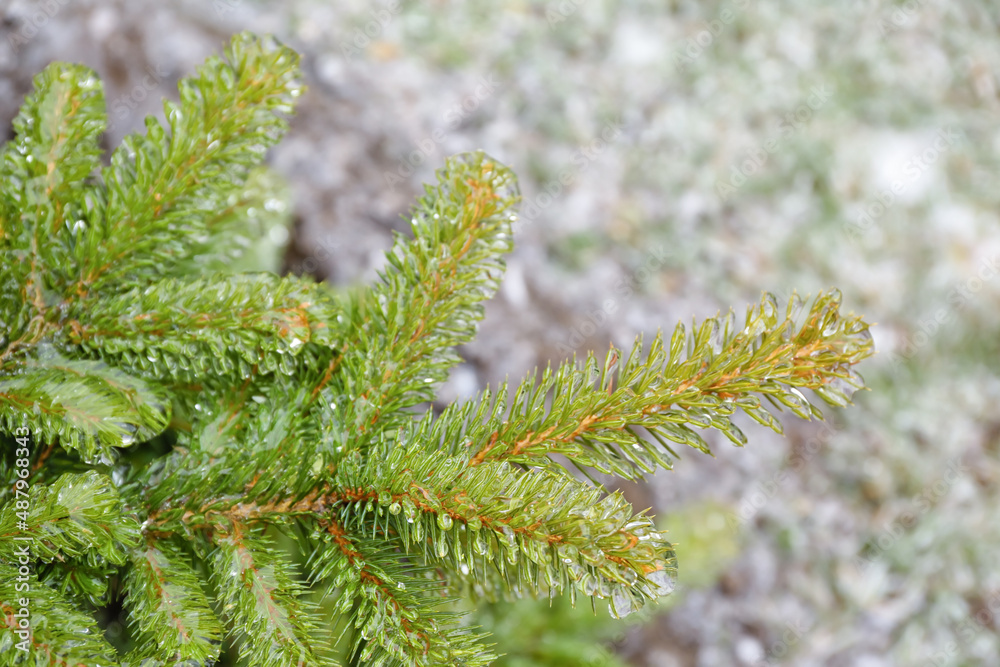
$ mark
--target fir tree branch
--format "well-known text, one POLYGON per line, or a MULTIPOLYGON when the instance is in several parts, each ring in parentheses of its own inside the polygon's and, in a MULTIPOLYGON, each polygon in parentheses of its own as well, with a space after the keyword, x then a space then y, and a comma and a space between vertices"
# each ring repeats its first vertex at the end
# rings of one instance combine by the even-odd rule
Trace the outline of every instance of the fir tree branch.
POLYGON ((142 664, 144 660, 169 660, 176 664, 186 664, 190 660, 202 665, 218 659, 221 647, 222 629, 201 587, 199 574, 188 562, 182 551, 168 541, 160 540, 155 544, 134 550, 130 555, 130 567, 124 581, 125 601, 137 646, 123 662, 127 664, 142 664))
POLYGON ((13 538, 31 538, 31 556, 37 567, 37 576, 42 583, 79 605, 104 606, 107 602, 109 581, 116 567, 125 563, 127 551, 138 542, 140 526, 134 518, 124 513, 117 491, 108 477, 91 471, 81 474, 63 474, 47 486, 34 480, 30 491, 5 503, 0 509, 0 555, 14 561, 13 554, 25 543, 13 538))
POLYGON ((0 268, 0 304, 3 312, 0 363, 13 352, 40 339, 44 330, 45 311, 57 301, 54 289, 73 264, 73 244, 86 216, 83 193, 88 189, 83 180, 100 165, 98 140, 105 123, 103 89, 95 74, 85 67, 55 62, 34 78, 34 88, 14 122, 15 140, 6 146, 0 158, 0 268))
POLYGON ((321 525, 334 521, 334 544, 345 551, 344 535, 398 536, 405 547, 415 546, 425 561, 448 567, 454 574, 486 576, 494 567, 511 587, 536 592, 574 587, 589 596, 616 598, 616 604, 631 610, 658 596, 675 567, 672 546, 645 514, 635 515, 619 493, 605 496, 603 490, 558 474, 542 471, 523 473, 506 463, 489 463, 469 468, 466 459, 428 451, 417 445, 380 449, 363 458, 356 454, 342 460, 333 481, 309 494, 258 501, 222 492, 196 509, 161 510, 147 522, 154 530, 184 532, 209 529, 216 523, 277 523, 296 516, 321 525))
MULTIPOLYGON (((29 659, 35 664, 56 667, 93 667, 99 665, 116 665, 118 661, 113 648, 105 641, 97 624, 90 614, 85 614, 66 602, 64 598, 41 583, 33 576, 28 576, 28 584, 30 591, 30 636, 27 641, 29 659)), ((16 569, 4 563, 0 563, 0 612, 6 620, 0 638, 0 642, 4 647, 5 657, 11 658, 20 652, 14 646, 23 640, 14 632, 20 629, 15 614, 22 605, 17 603, 26 596, 14 588, 19 575, 16 569)))
POLYGON ((631 609, 661 594, 665 577, 673 574, 676 562, 671 545, 646 514, 636 514, 619 493, 605 495, 604 490, 562 475, 540 470, 525 473, 506 463, 489 463, 469 468, 466 459, 437 452, 418 453, 423 446, 416 444, 376 452, 370 459, 345 458, 337 472, 338 494, 323 498, 322 505, 347 504, 353 507, 345 527, 355 532, 400 536, 405 546, 415 546, 425 560, 464 576, 482 577, 495 567, 510 588, 538 592, 576 587, 586 595, 599 597, 626 596, 631 609))
POLYGON ((309 616, 311 609, 301 598, 301 590, 292 578, 291 569, 271 542, 238 522, 225 526, 229 533, 217 533, 213 539, 216 547, 207 560, 219 607, 232 635, 239 641, 239 656, 249 664, 271 667, 302 667, 317 664, 313 637, 317 632, 309 616))
POLYGON ((250 377, 256 370, 292 375, 302 369, 296 360, 309 341, 325 347, 333 342, 330 323, 336 320, 333 302, 326 292, 307 279, 284 278, 264 273, 231 275, 215 274, 200 278, 183 280, 168 278, 141 289, 136 288, 124 294, 99 298, 73 308, 62 333, 68 344, 80 346, 134 374, 165 380, 192 382, 212 376, 250 377))
POLYGON ((109 458, 111 446, 127 446, 137 441, 148 440, 162 431, 169 421, 170 403, 161 391, 140 379, 132 377, 99 361, 67 359, 47 348, 40 351, 39 358, 26 360, 16 375, 0 375, 0 425, 10 432, 19 427, 27 426, 38 436, 51 441, 59 441, 64 447, 78 450, 85 459, 109 458))
MULTIPOLYGON (((253 387, 247 382, 247 391, 236 395, 238 400, 212 403, 213 397, 202 397, 191 423, 191 433, 180 438, 181 447, 135 478, 126 491, 134 506, 147 508, 149 529, 162 532, 183 532, 211 525, 211 515, 228 515, 232 520, 244 521, 252 511, 228 513, 235 504, 245 508, 261 506, 286 508, 307 495, 315 495, 325 468, 318 454, 320 441, 330 441, 329 430, 335 426, 302 417, 312 398, 307 387, 287 389, 281 386, 253 387)), ((268 514, 275 524, 285 523, 294 513, 289 510, 286 517, 268 514)))
MULTIPOLYGON (((800 391, 809 388, 830 405, 845 405, 862 381, 851 368, 873 351, 865 322, 839 313, 839 293, 821 294, 804 315, 792 303, 783 318, 769 295, 738 325, 733 314, 634 348, 563 365, 520 383, 508 403, 508 387, 415 421, 412 408, 428 400, 458 358, 454 348, 470 339, 503 270, 518 189, 512 173, 481 152, 451 159, 411 213, 412 240, 397 238, 376 286, 355 296, 337 299, 309 281, 239 273, 221 264, 259 222, 254 209, 273 207, 279 191, 254 167, 286 127, 285 119, 301 90, 295 53, 245 33, 181 85, 181 102, 164 104, 169 128, 148 118, 146 135, 130 135, 99 174, 97 139, 104 125, 100 84, 87 69, 56 65, 42 73, 16 124, 17 138, 0 156, 0 432, 22 436, 26 427, 41 449, 18 456, 17 473, 33 467, 31 502, 0 489, 0 555, 12 556, 14 532, 34 538, 33 619, 35 660, 56 664, 114 664, 116 657, 84 610, 108 604, 110 581, 121 574, 136 645, 124 664, 210 663, 220 657, 223 635, 253 667, 317 664, 326 649, 288 559, 266 535, 295 527, 300 544, 312 549, 311 577, 331 587, 339 612, 358 631, 351 661, 380 665, 488 664, 494 657, 458 616, 440 608, 448 591, 568 594, 611 599, 614 613, 626 613, 667 591, 675 565, 673 548, 644 512, 636 514, 622 496, 569 475, 553 457, 565 457, 589 477, 593 469, 637 478, 676 459, 672 442, 709 450, 699 430, 716 427, 738 446, 746 439, 730 419, 738 409, 780 432, 761 398, 805 418, 822 416, 800 391), (110 477, 89 468, 119 459, 110 477)), ((0 566, 0 587, 10 642, 14 595, 10 567, 0 566)), ((15 464, 0 456, 0 478, 14 480, 15 464)))
POLYGON ((81 247, 79 276, 71 292, 84 296, 98 293, 113 283, 117 289, 148 283, 203 243, 207 222, 226 207, 230 194, 243 188, 251 168, 261 160, 266 149, 277 141, 288 125, 282 116, 290 113, 301 91, 297 54, 273 41, 244 34, 234 37, 224 59, 214 57, 198 70, 198 75, 180 82, 180 105, 165 101, 165 114, 170 127, 169 137, 156 119, 147 118, 147 135, 130 135, 113 155, 110 166, 101 172, 107 193, 94 201, 94 224, 87 230, 81 247))
MULTIPOLYGON (((34 79, 34 88, 14 122, 15 140, 4 152, 0 172, 8 202, 17 205, 17 213, 3 216, 0 243, 7 248, 32 251, 36 271, 44 270, 48 282, 63 269, 62 263, 69 260, 75 225, 83 212, 82 195, 87 189, 83 181, 100 165, 99 138, 105 127, 104 101, 102 85, 94 72, 82 66, 53 63, 34 79)), ((52 288, 52 283, 35 282, 34 290, 52 288)))
POLYGON ((738 446, 747 439, 729 417, 739 408, 759 422, 780 431, 780 423, 762 406, 757 394, 803 418, 823 416, 801 393, 802 388, 812 389, 827 403, 843 406, 862 381, 850 368, 872 353, 871 336, 860 317, 839 315, 840 293, 820 293, 803 319, 798 311, 801 302, 794 298, 782 318, 772 296, 766 295, 759 306, 750 308, 741 327, 731 313, 722 324, 710 318, 688 336, 682 324, 675 331, 667 348, 657 335, 644 358, 641 338, 620 365, 621 353, 613 348, 601 365, 592 354, 583 365, 571 362, 524 381, 516 390, 508 410, 505 388, 493 396, 488 391, 463 405, 450 406, 437 420, 429 415, 408 438, 456 453, 465 448, 471 468, 493 460, 554 468, 559 465, 547 458, 557 453, 566 456, 576 465, 636 479, 660 466, 669 467, 676 456, 669 442, 689 445, 708 453, 708 446, 695 429, 717 428, 738 446), (644 428, 659 444, 659 448, 645 440, 636 428, 644 428))
POLYGON ((17 528, 18 522, 16 502, 8 501, 0 509, 0 552, 8 557, 18 545, 9 538, 16 535, 33 538, 32 555, 44 562, 72 559, 107 562, 118 565, 125 564, 127 549, 138 544, 140 525, 135 519, 124 514, 117 490, 109 478, 94 471, 81 474, 64 474, 51 484, 37 486, 32 490, 27 519, 22 527, 17 528))
POLYGON ((512 207, 519 198, 515 177, 508 170, 481 152, 449 159, 446 167, 438 172, 438 185, 428 188, 412 212, 413 240, 398 238, 387 256, 389 265, 370 294, 352 304, 353 335, 337 371, 340 382, 328 399, 341 401, 345 424, 358 435, 359 446, 375 428, 387 429, 406 421, 405 409, 432 398, 434 386, 445 379, 448 371, 459 359, 452 348, 471 339, 482 313, 481 302, 496 292, 504 266, 501 255, 510 251, 512 207))
POLYGON ((415 667, 428 667, 445 664, 476 666, 490 664, 495 657, 481 642, 481 636, 458 624, 462 615, 438 610, 448 599, 441 597, 441 582, 427 577, 431 569, 402 563, 401 554, 388 543, 353 536, 335 516, 322 521, 326 528, 326 549, 317 550, 309 564, 315 581, 329 580, 332 587, 339 589, 339 609, 343 614, 358 609, 353 624, 359 631, 353 653, 365 664, 411 665, 415 667))

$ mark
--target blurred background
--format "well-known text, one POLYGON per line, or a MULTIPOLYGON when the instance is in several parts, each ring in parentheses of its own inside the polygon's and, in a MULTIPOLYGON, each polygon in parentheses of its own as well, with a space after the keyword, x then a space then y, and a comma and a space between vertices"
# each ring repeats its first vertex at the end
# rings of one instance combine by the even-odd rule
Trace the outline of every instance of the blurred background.
POLYGON ((1000 423, 997 349, 1000 343, 1000 235, 997 170, 1000 153, 1000 5, 986 0, 909 0, 902 2, 567 0, 506 2, 311 0, 0 0, 0 132, 6 133, 34 75, 53 59, 86 63, 104 79, 110 115, 109 149, 176 93, 176 83, 241 29, 272 33, 302 53, 309 91, 270 163, 288 183, 290 204, 257 247, 252 261, 273 269, 315 275, 344 287, 372 280, 410 202, 448 154, 482 147, 519 173, 525 201, 502 292, 489 304, 480 334, 440 394, 442 404, 574 353, 630 345, 636 335, 756 302, 764 289, 783 299, 836 285, 844 293, 844 307, 872 320, 878 355, 859 368, 873 390, 855 395, 856 405, 812 424, 787 417, 785 438, 744 422, 751 444, 739 451, 717 438, 714 459, 691 450, 674 470, 624 489, 637 509, 652 506, 678 545, 680 573, 676 592, 657 610, 619 623, 589 610, 529 602, 477 609, 475 619, 493 629, 506 665, 766 666, 996 665, 1000 654, 1000 423))

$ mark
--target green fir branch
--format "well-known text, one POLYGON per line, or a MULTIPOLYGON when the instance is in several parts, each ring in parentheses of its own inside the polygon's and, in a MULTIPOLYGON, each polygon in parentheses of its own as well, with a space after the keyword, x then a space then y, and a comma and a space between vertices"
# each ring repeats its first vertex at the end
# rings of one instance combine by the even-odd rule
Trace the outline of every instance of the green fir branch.
POLYGON ((6 376, 0 374, 0 424, 11 433, 18 427, 26 427, 46 440, 58 441, 65 447, 77 450, 86 459, 101 457, 108 461, 111 446, 125 446, 152 438, 163 430, 169 421, 170 402, 157 387, 98 361, 67 359, 45 350, 39 360, 24 361, 22 371, 6 376))
MULTIPOLYGON (((68 559, 97 559, 118 565, 124 564, 128 548, 137 545, 141 529, 136 519, 124 514, 117 489, 110 478, 94 471, 81 474, 64 474, 51 484, 32 488, 27 519, 24 523, 17 518, 19 510, 16 500, 10 500, 0 508, 0 535, 10 538, 16 535, 31 538, 33 556, 44 562, 68 559)), ((18 546, 15 542, 4 541, 0 548, 8 559, 12 549, 18 546)))
POLYGON ((663 337, 656 336, 644 355, 641 337, 626 357, 614 347, 600 364, 592 353, 582 365, 572 361, 521 382, 508 404, 506 387, 493 394, 489 390, 463 404, 452 405, 436 420, 429 414, 408 438, 467 455, 470 467, 496 460, 547 467, 557 466, 548 457, 559 453, 576 465, 636 479, 660 466, 669 468, 677 456, 670 443, 686 444, 709 454, 709 447, 698 431, 715 427, 740 447, 747 439, 729 417, 739 410, 781 433, 781 425, 761 403, 759 395, 805 419, 823 416, 800 391, 812 388, 826 403, 844 406, 863 380, 850 368, 872 352, 871 336, 861 317, 840 315, 838 291, 818 295, 803 320, 797 296, 790 302, 783 318, 772 295, 765 295, 759 306, 750 308, 741 326, 731 312, 724 320, 708 319, 688 336, 683 325, 678 326, 666 347, 663 337), (652 436, 657 444, 646 441, 639 427, 652 436))
POLYGON ((422 453, 422 446, 397 446, 368 458, 342 462, 334 488, 344 490, 321 501, 324 506, 349 504, 354 507, 347 527, 363 534, 371 523, 376 533, 399 536, 406 547, 415 546, 425 560, 465 576, 497 570, 510 588, 535 593, 575 588, 589 596, 604 598, 627 596, 629 608, 640 608, 644 600, 657 598, 665 576, 676 571, 672 546, 646 515, 636 515, 623 497, 562 475, 537 470, 526 473, 504 462, 469 467, 465 459, 438 452, 422 453))
POLYGON ((76 667, 95 667, 118 664, 114 649, 104 638, 93 616, 80 610, 55 591, 44 585, 31 575, 25 578, 30 596, 17 589, 19 576, 17 569, 5 563, 0 563, 0 612, 6 620, 0 638, 0 645, 5 665, 76 667), (30 617, 27 637, 22 638, 16 614, 23 608, 29 609, 30 617), (23 652, 18 646, 21 642, 27 650, 23 652))
POLYGON ((295 667, 317 664, 315 640, 316 629, 309 616, 310 608, 301 597, 301 588, 293 579, 291 569, 271 541, 235 522, 225 527, 229 532, 217 534, 214 540, 216 549, 209 556, 208 563, 218 606, 233 638, 237 641, 240 658, 250 665, 273 665, 277 667, 295 667))
POLYGON ((86 223, 87 195, 91 190, 85 179, 100 165, 98 140, 106 125, 102 84, 93 72, 85 67, 54 63, 34 78, 32 91, 14 122, 15 140, 5 147, 0 158, 0 252, 4 260, 0 269, 0 303, 3 307, 1 341, 6 348, 0 355, 0 364, 14 352, 39 340, 50 308, 58 302, 59 286, 73 265, 73 249, 77 235, 86 223))
POLYGON ((218 658, 221 648, 223 630, 201 585, 201 577, 188 561, 182 550, 168 540, 157 540, 155 545, 149 544, 131 551, 129 562, 131 566, 124 580, 125 604, 137 646, 123 662, 140 665, 145 661, 169 660, 178 665, 193 660, 198 664, 210 663, 218 658))
POLYGON ((461 614, 438 609, 451 601, 442 596, 442 586, 433 569, 404 561, 400 548, 391 541, 355 537, 335 516, 321 522, 324 527, 322 550, 317 550, 310 561, 310 569, 315 582, 327 581, 339 599, 338 607, 342 614, 354 612, 353 625, 358 632, 351 654, 365 665, 413 665, 421 667, 445 664, 476 666, 490 664, 495 657, 482 642, 483 636, 460 624, 461 614))
POLYGON ((85 215, 84 196, 90 189, 85 180, 101 165, 98 141, 106 122, 102 84, 94 72, 82 66, 55 63, 46 68, 33 82, 34 89, 14 122, 15 140, 4 152, 0 172, 5 182, 5 190, 16 210, 3 217, 0 238, 6 249, 26 252, 35 277, 29 294, 38 306, 46 307, 56 286, 54 278, 64 275, 67 262, 71 262, 73 242, 85 215))
POLYGON ((342 402, 345 423, 363 442, 376 424, 385 429, 406 422, 406 409, 433 398, 434 387, 445 380, 449 369, 460 361, 453 348, 471 339, 483 314, 481 303, 496 291, 504 268, 502 255, 511 249, 512 208, 519 198, 516 180, 510 171, 483 153, 451 158, 437 174, 438 185, 429 186, 411 213, 412 241, 398 237, 387 257, 389 267, 380 274, 380 282, 366 295, 351 305, 354 335, 349 339, 339 371, 338 395, 331 397, 342 402))
POLYGON ((125 286, 146 284, 203 243, 209 221, 226 208, 230 195, 243 189, 251 169, 261 160, 265 151, 279 139, 288 125, 284 119, 302 92, 297 54, 274 41, 245 34, 234 37, 224 58, 212 57, 193 77, 180 81, 180 103, 163 103, 170 134, 155 119, 147 118, 145 135, 131 134, 111 157, 111 165, 101 172, 105 191, 93 201, 92 221, 78 246, 79 275, 72 289, 76 294, 93 296, 113 284, 118 292, 125 286))
POLYGON ((326 347, 332 343, 330 322, 336 321, 333 300, 308 279, 280 278, 269 273, 233 275, 215 274, 190 280, 165 279, 144 288, 136 288, 124 294, 89 301, 73 309, 62 331, 65 339, 133 373, 168 381, 195 382, 206 376, 230 375, 245 380, 257 371, 293 375, 300 367, 296 358, 310 342, 326 347))

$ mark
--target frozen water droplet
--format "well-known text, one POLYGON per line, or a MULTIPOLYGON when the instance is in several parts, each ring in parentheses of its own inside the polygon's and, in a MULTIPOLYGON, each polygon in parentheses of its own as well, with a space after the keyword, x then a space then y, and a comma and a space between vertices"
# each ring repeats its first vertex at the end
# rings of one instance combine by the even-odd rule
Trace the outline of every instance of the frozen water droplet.
POLYGON ((849 404, 854 394, 864 384, 859 375, 857 378, 849 379, 837 377, 816 391, 822 396, 837 406, 843 407, 849 404))
POLYGON ((772 327, 777 325, 778 311, 777 299, 771 292, 765 292, 760 308, 760 315, 765 326, 772 327))
POLYGON ((674 590, 675 582, 673 578, 664 570, 658 570, 648 575, 647 580, 656 586, 655 592, 659 596, 665 596, 670 594, 674 590))
POLYGON ((800 295, 793 292, 789 300, 787 308, 787 318, 793 321, 797 321, 804 307, 804 303, 800 295))
POLYGON ((748 441, 747 437, 740 428, 731 422, 730 422, 726 431, 732 438, 734 443, 744 447, 748 441))
POLYGON ((656 468, 656 463, 654 460, 640 444, 632 444, 633 452, 631 456, 639 466, 648 472, 653 472, 656 468))
POLYGON ((620 587, 615 589, 612 595, 612 610, 616 618, 620 619, 625 617, 636 611, 636 605, 634 600, 626 589, 620 587))
POLYGON ((723 332, 717 319, 712 319, 708 342, 710 348, 715 355, 722 353, 723 343, 723 332))

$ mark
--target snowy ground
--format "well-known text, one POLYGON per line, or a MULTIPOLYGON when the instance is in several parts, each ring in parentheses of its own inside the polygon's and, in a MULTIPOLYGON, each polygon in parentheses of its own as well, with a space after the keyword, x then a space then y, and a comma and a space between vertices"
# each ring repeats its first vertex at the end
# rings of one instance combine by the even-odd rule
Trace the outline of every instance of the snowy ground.
POLYGON ((272 161, 295 189, 296 221, 286 268, 319 274, 341 285, 371 279, 407 205, 447 154, 481 147, 516 169, 525 195, 524 219, 501 293, 440 398, 444 402, 578 351, 630 345, 636 334, 756 301, 762 289, 780 295, 839 286, 846 306, 874 320, 879 356, 861 369, 872 388, 827 425, 789 422, 785 439, 748 426, 751 443, 742 451, 720 443, 715 460, 693 453, 645 490, 629 489, 636 504, 670 514, 709 503, 746 518, 737 532, 740 550, 710 582, 694 587, 653 627, 630 634, 621 651, 637 666, 780 665, 986 665, 1000 653, 1000 571, 996 566, 1000 529, 994 510, 1000 499, 1000 416, 997 411, 1000 326, 1000 187, 996 187, 1000 146, 1000 4, 972 1, 912 0, 904 3, 769 0, 675 1, 577 0, 503 3, 135 0, 0 0, 0 131, 6 132, 33 74, 53 59, 92 65, 104 79, 113 122, 109 147, 142 123, 174 85, 237 30, 272 32, 303 53, 310 91, 272 161), (609 299, 616 304, 611 318, 599 312, 609 299))

